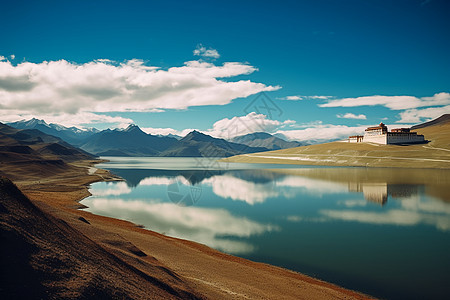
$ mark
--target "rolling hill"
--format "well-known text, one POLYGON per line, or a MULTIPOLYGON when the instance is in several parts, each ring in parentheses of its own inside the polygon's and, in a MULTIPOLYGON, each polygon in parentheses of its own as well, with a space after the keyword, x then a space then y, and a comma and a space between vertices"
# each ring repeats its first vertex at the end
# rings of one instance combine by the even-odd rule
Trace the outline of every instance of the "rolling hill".
POLYGON ((224 160, 231 162, 264 163, 298 164, 305 165, 353 166, 376 167, 397 167, 420 168, 450 168, 450 121, 448 116, 445 115, 430 122, 419 125, 417 132, 424 135, 426 139, 430 141, 428 144, 402 145, 384 145, 368 143, 360 143, 334 142, 300 147, 260 153, 246 154, 232 157, 224 160))
POLYGON ((20 172, 28 172, 30 176, 41 177, 56 173, 69 168, 68 163, 80 160, 94 160, 94 156, 80 149, 76 148, 56 137, 46 134, 35 129, 26 129, 22 130, 16 129, 4 124, 0 123, 0 165, 1 163, 0 175, 6 175, 12 179, 16 178, 20 172))
POLYGON ((445 114, 435 119, 421 124, 415 125, 411 127, 411 130, 414 130, 429 127, 435 125, 439 125, 448 124, 446 123, 450 122, 450 114, 445 114))

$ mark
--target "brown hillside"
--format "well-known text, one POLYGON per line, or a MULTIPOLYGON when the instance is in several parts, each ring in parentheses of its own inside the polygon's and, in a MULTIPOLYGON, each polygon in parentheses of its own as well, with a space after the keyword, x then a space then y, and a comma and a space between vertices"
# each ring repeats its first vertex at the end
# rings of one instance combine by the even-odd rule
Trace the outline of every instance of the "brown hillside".
POLYGON ((450 122, 450 114, 445 114, 435 119, 424 123, 412 126, 411 129, 414 130, 431 126, 438 125, 442 125, 450 122))
MULTIPOLYGON (((95 243, 60 219, 55 218, 37 208, 12 182, 5 178, 0 178, 0 234, 2 242, 0 248, 0 298, 5 299, 79 298, 130 298, 173 299, 177 298, 190 299, 197 299, 201 296, 194 293, 176 274, 167 272, 165 268, 158 264, 142 266, 143 270, 151 268, 152 272, 144 272, 128 265, 95 243)), ((147 255, 135 247, 130 247, 130 253, 139 256, 147 255)))

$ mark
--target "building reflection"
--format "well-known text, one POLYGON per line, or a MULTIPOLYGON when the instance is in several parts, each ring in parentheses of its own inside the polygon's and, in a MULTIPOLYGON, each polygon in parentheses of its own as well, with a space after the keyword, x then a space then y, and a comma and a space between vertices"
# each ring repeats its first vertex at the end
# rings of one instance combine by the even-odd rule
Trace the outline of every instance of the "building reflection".
POLYGON ((419 194, 419 185, 413 184, 389 184, 386 182, 348 182, 348 188, 350 192, 362 192, 364 195, 364 197, 367 201, 377 203, 383 206, 388 202, 388 196, 394 198, 408 198, 415 195, 419 194))

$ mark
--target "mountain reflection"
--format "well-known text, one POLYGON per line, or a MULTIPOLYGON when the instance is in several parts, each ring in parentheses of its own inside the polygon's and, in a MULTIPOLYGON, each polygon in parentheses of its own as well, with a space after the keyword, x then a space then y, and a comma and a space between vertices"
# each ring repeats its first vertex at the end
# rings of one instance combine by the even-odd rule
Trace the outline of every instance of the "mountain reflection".
MULTIPOLYGON (((343 168, 303 168, 301 169, 285 169, 267 170, 263 169, 245 170, 175 170, 123 169, 111 169, 114 173, 125 179, 126 185, 130 188, 134 188, 141 184, 148 185, 171 184, 178 179, 189 185, 199 185, 206 184, 212 186, 214 193, 219 196, 230 199, 243 201, 249 204, 261 203, 272 197, 276 197, 282 194, 289 198, 296 195, 294 188, 316 193, 333 193, 342 192, 346 187, 349 192, 363 193, 364 197, 367 201, 385 205, 390 197, 396 199, 407 198, 417 194, 422 190, 429 195, 444 201, 450 201, 450 195, 444 187, 450 186, 449 177, 449 172, 445 170, 421 170, 389 169, 343 168)), ((119 187, 123 191, 128 191, 123 185, 119 187)))
POLYGON ((213 176, 224 174, 225 171, 219 170, 165 170, 157 169, 153 170, 145 169, 110 169, 113 173, 123 178, 126 182, 129 187, 135 187, 139 185, 145 178, 150 177, 173 178, 180 176, 184 177, 191 185, 195 185, 200 183, 204 180, 209 178, 213 176))

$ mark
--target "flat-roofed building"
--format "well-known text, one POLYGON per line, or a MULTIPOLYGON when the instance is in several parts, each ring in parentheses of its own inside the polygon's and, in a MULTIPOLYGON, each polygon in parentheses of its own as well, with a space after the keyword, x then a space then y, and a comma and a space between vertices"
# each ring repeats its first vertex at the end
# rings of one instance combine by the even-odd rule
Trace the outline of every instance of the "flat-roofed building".
POLYGON ((398 128, 394 129, 390 132, 385 124, 381 123, 377 126, 369 127, 365 130, 364 136, 351 136, 348 138, 348 142, 353 143, 365 142, 383 144, 403 144, 422 143, 426 142, 424 136, 416 133, 418 132, 411 132, 409 128, 398 128))

